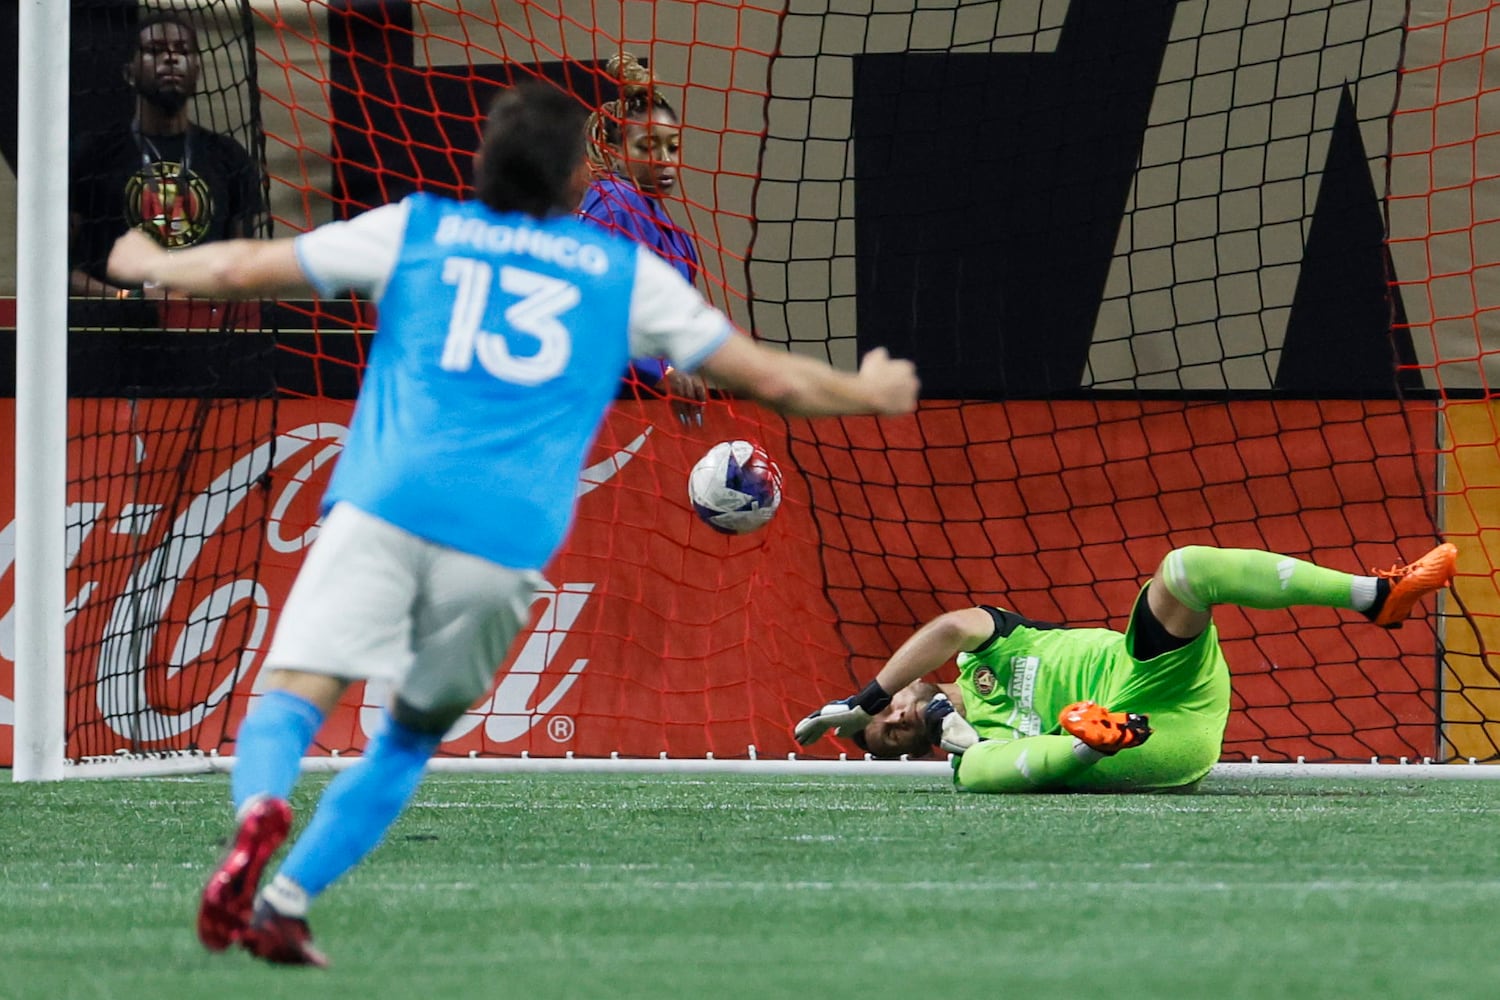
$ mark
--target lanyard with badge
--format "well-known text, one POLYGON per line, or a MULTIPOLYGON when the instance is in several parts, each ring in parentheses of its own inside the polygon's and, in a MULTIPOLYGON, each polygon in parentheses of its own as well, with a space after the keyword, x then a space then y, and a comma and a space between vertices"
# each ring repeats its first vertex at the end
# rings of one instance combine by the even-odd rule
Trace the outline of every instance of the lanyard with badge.
POLYGON ((183 150, 175 177, 169 177, 165 169, 167 161, 158 148, 142 131, 138 120, 132 123, 132 135, 141 157, 143 181, 157 210, 155 215, 148 218, 146 214, 147 199, 141 198, 141 223, 149 226, 160 241, 169 246, 187 225, 191 207, 190 202, 179 206, 179 201, 190 199, 190 183, 193 146, 192 138, 193 126, 189 125, 183 135, 183 150))

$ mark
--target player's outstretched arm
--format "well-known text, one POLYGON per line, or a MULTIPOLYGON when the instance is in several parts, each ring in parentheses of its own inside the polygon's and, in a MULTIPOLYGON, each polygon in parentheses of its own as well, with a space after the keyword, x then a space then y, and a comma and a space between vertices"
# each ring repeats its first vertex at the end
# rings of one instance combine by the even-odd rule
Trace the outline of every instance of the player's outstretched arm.
POLYGON ((229 299, 246 299, 280 295, 312 295, 314 289, 301 270, 291 238, 268 240, 239 239, 216 242, 176 251, 168 251, 144 233, 134 229, 120 237, 112 249, 107 266, 110 279, 125 285, 148 285, 186 294, 229 299))
POLYGON ((819 360, 768 348, 740 334, 729 338, 703 362, 699 370, 714 381, 739 394, 752 397, 787 415, 818 416, 865 414, 897 415, 914 411, 920 385, 911 361, 891 358, 883 347, 867 353, 856 375, 840 371, 819 360))
POLYGON ((848 736, 865 728, 874 716, 890 703, 892 695, 946 663, 960 652, 974 650, 994 635, 995 623, 989 612, 975 607, 945 613, 925 624, 899 647, 868 686, 855 695, 828 703, 798 722, 793 734, 800 744, 809 744, 831 730, 841 736, 848 736))

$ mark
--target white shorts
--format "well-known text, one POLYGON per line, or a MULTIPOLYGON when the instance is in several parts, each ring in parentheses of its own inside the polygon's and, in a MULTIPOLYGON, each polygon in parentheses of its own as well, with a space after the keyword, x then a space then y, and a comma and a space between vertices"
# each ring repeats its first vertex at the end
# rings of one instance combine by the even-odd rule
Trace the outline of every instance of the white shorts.
POLYGON ((420 711, 464 709, 486 693, 514 638, 529 620, 531 600, 543 577, 535 571, 519 571, 419 538, 344 502, 330 511, 297 576, 276 629, 263 669, 289 669, 350 679, 387 681, 403 702, 420 711))

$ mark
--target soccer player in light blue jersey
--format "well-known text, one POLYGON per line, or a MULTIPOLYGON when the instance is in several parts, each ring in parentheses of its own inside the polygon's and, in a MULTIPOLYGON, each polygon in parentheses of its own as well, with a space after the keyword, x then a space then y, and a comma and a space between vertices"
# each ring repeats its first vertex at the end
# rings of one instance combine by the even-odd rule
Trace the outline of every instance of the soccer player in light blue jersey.
POLYGON ((461 203, 423 193, 290 239, 228 241, 168 254, 143 233, 129 233, 116 244, 108 264, 115 279, 196 295, 233 298, 358 291, 379 303, 379 323, 346 444, 324 501, 325 521, 289 596, 265 663, 268 689, 240 727, 231 789, 238 823, 229 851, 204 888, 198 920, 199 939, 213 951, 237 943, 272 963, 325 965, 305 922, 310 902, 375 848, 408 802, 445 731, 486 690, 527 615, 540 570, 561 544, 572 520, 579 471, 630 356, 660 356, 789 415, 900 414, 915 409, 918 385, 912 365, 872 350, 855 374, 755 344, 653 252, 572 215, 588 179, 582 111, 574 99, 545 84, 526 84, 500 94, 489 113, 476 166, 477 202, 461 203), (360 760, 333 780, 272 881, 260 888, 261 875, 291 827, 290 793, 317 729, 352 680, 389 680, 395 696, 360 760))
POLYGON ((923 756, 936 745, 954 754, 954 781, 959 790, 996 793, 1054 790, 1125 792, 1191 788, 1218 760, 1230 708, 1230 676, 1210 613, 1216 603, 1271 610, 1302 605, 1352 609, 1383 628, 1398 628, 1418 601, 1448 585, 1456 570, 1457 548, 1444 542, 1413 563, 1360 577, 1270 552, 1188 545, 1170 552, 1137 597, 1125 633, 1099 628, 1070 628, 1034 621, 1009 610, 980 606, 945 613, 923 626, 894 653, 872 682, 860 694, 824 705, 795 725, 795 739, 806 745, 830 731, 849 738, 878 757, 923 756), (959 673, 953 684, 931 684, 921 679, 956 657, 959 673))

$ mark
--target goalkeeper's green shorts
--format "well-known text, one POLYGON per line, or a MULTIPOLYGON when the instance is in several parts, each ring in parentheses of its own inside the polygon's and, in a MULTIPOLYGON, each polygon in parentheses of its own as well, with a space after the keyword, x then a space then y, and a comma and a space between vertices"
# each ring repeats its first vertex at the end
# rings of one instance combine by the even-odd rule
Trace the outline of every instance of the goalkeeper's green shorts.
MULTIPOLYGON (((1082 791, 1121 791, 1186 790, 1202 779, 1219 759, 1230 706, 1230 672, 1219 645, 1217 629, 1212 624, 1189 644, 1148 660, 1132 660, 1132 669, 1117 679, 1111 690, 1096 700, 1113 711, 1147 713, 1153 733, 1145 745, 1106 758, 1068 782, 1065 787, 1082 791)), ((1134 649, 1134 615, 1127 633, 1126 650, 1134 649)))

